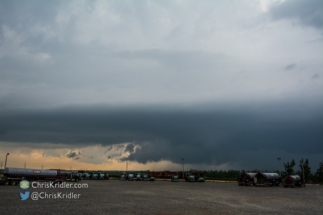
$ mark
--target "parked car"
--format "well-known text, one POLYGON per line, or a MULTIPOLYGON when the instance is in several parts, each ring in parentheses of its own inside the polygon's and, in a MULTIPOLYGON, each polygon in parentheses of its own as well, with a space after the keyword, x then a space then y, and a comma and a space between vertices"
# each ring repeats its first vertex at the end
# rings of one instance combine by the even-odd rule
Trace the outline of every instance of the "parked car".
POLYGON ((150 177, 149 180, 150 181, 155 181, 155 178, 154 177, 150 177))
POLYGON ((204 178, 202 177, 200 177, 196 180, 199 182, 205 182, 204 178))

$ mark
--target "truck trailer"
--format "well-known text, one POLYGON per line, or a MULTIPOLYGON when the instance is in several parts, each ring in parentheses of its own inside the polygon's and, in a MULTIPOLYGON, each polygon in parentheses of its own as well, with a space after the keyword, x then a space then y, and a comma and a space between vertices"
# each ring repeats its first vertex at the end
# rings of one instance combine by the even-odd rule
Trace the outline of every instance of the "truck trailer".
POLYGON ((255 175, 258 173, 244 173, 246 172, 242 173, 238 179, 237 180, 239 186, 243 186, 243 185, 247 186, 254 185, 254 181, 255 175))
POLYGON ((5 185, 14 185, 18 184, 22 180, 34 181, 43 180, 48 180, 60 183, 66 180, 66 175, 59 170, 53 170, 33 169, 18 168, 14 168, 6 167, 4 171, 3 178, 1 179, 1 183, 5 185))
POLYGON ((254 185, 257 186, 278 186, 283 183, 282 182, 281 177, 276 173, 257 173, 254 178, 254 185))
POLYGON ((292 187, 293 188, 297 186, 298 187, 305 187, 305 184, 299 175, 290 175, 285 178, 283 186, 286 188, 288 187, 292 187))

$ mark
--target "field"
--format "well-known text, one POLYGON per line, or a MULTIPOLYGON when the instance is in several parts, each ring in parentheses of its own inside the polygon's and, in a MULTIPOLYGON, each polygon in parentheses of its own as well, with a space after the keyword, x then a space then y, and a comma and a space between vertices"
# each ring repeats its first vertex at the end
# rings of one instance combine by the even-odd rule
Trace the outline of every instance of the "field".
POLYGON ((80 183, 88 183, 89 189, 70 189, 66 188, 62 189, 42 189, 28 188, 29 193, 36 192, 58 193, 56 192, 81 194, 79 199, 53 199, 31 200, 30 198, 24 201, 20 200, 19 192, 25 192, 18 186, 0 186, 1 194, 0 206, 1 210, 0 214, 64 214, 68 215, 93 214, 155 214, 159 215, 166 214, 283 214, 312 214, 323 214, 323 186, 309 185, 304 188, 260 187, 249 187, 239 186, 235 183, 227 183, 211 182, 199 183, 160 181, 151 182, 145 181, 120 181, 116 180, 102 181, 95 181, 85 180, 80 183))

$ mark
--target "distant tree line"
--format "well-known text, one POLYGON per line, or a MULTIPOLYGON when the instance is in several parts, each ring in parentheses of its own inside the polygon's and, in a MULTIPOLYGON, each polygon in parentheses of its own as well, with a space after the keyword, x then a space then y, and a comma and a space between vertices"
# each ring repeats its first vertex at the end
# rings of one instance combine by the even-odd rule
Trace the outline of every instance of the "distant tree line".
MULTIPOLYGON (((309 183, 311 182, 316 183, 323 183, 323 162, 319 162, 319 167, 314 173, 311 171, 311 167, 309 165, 309 160, 307 159, 304 160, 302 159, 299 161, 298 170, 294 171, 294 168, 296 164, 295 160, 294 159, 291 161, 283 164, 285 171, 278 171, 280 170, 273 171, 279 174, 284 178, 289 175, 298 175, 302 178, 304 177, 306 182, 309 183)), ((202 172, 205 178, 208 179, 217 179, 221 180, 221 179, 225 180, 235 179, 239 177, 242 172, 268 172, 267 170, 263 171, 255 169, 256 170, 247 170, 249 171, 241 170, 243 171, 235 170, 211 170, 205 171, 201 170, 191 169, 190 172, 202 172)))

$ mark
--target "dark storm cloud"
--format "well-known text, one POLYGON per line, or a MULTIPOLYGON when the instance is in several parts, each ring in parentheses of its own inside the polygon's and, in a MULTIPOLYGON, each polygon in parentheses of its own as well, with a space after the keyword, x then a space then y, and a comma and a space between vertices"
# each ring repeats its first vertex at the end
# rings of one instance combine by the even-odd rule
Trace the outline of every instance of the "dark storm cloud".
POLYGON ((296 64, 295 63, 291 63, 293 64, 290 64, 284 67, 286 68, 283 69, 288 70, 292 70, 296 68, 296 64))
POLYGON ((67 156, 67 158, 71 158, 75 160, 81 159, 78 157, 80 154, 81 153, 71 152, 65 156, 67 156))
MULTIPOLYGON (((153 107, 137 108, 113 108, 109 107, 65 108, 48 111, 1 111, 0 136, 1 140, 16 142, 44 142, 69 144, 73 147, 97 144, 107 145, 130 142, 126 150, 131 153, 127 159, 144 163, 151 161, 169 160, 175 162, 180 162, 179 158, 184 157, 187 163, 198 164, 212 164, 237 163, 251 166, 256 157, 269 157, 273 159, 276 155, 274 151, 279 151, 284 153, 314 155, 323 152, 322 139, 323 120, 322 105, 318 105, 311 102, 305 103, 296 102, 292 103, 282 102, 277 104, 247 105, 233 108, 229 106, 213 106, 186 108, 153 107), (134 151, 134 145, 141 146, 134 151), (267 153, 264 155, 258 154, 258 152, 267 153)), ((267 163, 267 158, 263 158, 258 164, 267 163)), ((71 152, 68 156, 75 157, 77 153, 71 152)))
POLYGON ((305 0, 307 1, 299 0, 287 0, 271 9, 270 12, 273 18, 274 19, 278 20, 279 19, 295 19, 299 20, 301 24, 307 26, 311 26, 322 30, 323 28, 323 1, 321 0, 305 0))

